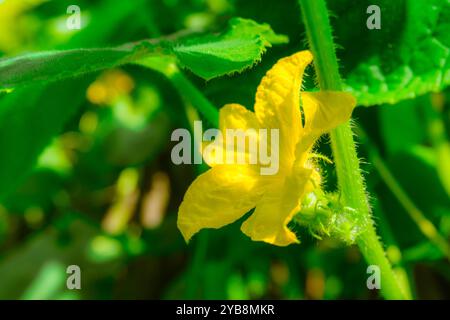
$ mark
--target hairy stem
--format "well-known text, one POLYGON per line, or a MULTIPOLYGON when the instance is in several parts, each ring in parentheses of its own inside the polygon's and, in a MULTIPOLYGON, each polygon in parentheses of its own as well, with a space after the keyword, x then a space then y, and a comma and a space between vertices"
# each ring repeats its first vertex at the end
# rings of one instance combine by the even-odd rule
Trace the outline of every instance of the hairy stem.
MULTIPOLYGON (((368 265, 377 265, 381 272, 381 292, 386 299, 403 299, 407 298, 386 256, 383 248, 376 233, 367 199, 356 150, 353 134, 350 123, 345 123, 332 131, 330 134, 334 160, 336 165, 339 187, 344 204, 356 210, 364 219, 365 223, 361 227, 362 233, 358 236, 357 243, 368 265)), ((328 11, 324 0, 299 0, 301 5, 303 20, 305 24, 310 47, 315 58, 314 62, 319 84, 321 90, 341 91, 342 87, 331 29, 328 11)))

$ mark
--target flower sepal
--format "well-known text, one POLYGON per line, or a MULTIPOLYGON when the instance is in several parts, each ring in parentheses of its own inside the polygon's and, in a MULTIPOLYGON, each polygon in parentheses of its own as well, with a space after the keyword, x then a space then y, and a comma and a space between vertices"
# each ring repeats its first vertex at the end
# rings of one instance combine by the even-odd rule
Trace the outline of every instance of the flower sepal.
POLYGON ((353 244, 358 236, 365 228, 361 227, 367 225, 361 219, 356 210, 350 207, 344 206, 340 200, 339 194, 335 193, 325 193, 322 189, 319 188, 305 195, 301 202, 301 210, 294 216, 293 221, 299 226, 307 228, 311 235, 320 240, 324 238, 330 238, 338 240, 348 245, 353 244))

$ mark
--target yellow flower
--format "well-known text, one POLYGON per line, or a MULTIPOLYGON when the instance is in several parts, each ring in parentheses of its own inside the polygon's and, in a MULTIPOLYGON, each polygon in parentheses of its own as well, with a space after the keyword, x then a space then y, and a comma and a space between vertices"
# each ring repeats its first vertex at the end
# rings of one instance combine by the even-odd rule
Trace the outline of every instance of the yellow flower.
POLYGON ((313 57, 309 51, 302 51, 280 60, 265 75, 257 89, 254 113, 237 104, 225 105, 220 111, 220 130, 233 129, 258 129, 262 128, 279 130, 279 171, 274 175, 260 175, 260 164, 221 164, 209 163, 213 167, 197 178, 188 189, 180 206, 178 216, 178 226, 186 241, 203 228, 220 228, 237 220, 254 207, 255 212, 241 225, 241 231, 255 241, 263 241, 276 245, 285 246, 299 241, 294 233, 288 229, 287 224, 299 210, 302 197, 320 186, 320 176, 312 159, 311 152, 316 141, 321 135, 349 119, 357 101, 349 94, 341 92, 301 92, 302 79, 305 68, 311 63, 313 57))

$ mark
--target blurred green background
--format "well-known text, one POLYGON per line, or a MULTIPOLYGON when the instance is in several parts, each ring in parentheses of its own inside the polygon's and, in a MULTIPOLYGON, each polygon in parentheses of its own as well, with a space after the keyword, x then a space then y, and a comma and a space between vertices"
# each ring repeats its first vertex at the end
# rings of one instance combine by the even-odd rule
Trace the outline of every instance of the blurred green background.
MULTIPOLYGON (((0 200, 0 299, 345 299, 379 299, 378 292, 366 289, 366 265, 356 246, 349 247, 330 239, 320 241, 301 228, 296 228, 302 243, 284 248, 253 242, 240 232, 238 222, 219 230, 206 230, 197 235, 189 245, 185 244, 176 226, 176 214, 185 191, 202 168, 172 165, 170 135, 175 128, 188 127, 193 113, 169 82, 160 74, 133 65, 39 87, 30 87, 20 96, 9 99, 9 94, 0 92, 0 117, 7 103, 35 110, 35 118, 25 126, 33 127, 36 120, 52 125, 52 117, 67 119, 44 150, 36 150, 40 155, 32 171, 23 179, 16 180, 14 190, 0 200), (73 264, 80 266, 82 290, 68 290, 66 268, 73 264)), ((422 231, 430 221, 447 242, 450 232, 450 150, 448 137, 450 120, 450 89, 390 105, 357 108, 354 113, 355 126, 360 134, 359 150, 376 223, 390 259, 398 271, 409 278, 414 296, 420 299, 450 299, 450 266, 443 250, 422 231)), ((275 32, 288 35, 291 43, 268 49, 261 63, 244 73, 205 82, 186 71, 187 76, 218 108, 227 103, 236 102, 252 108, 256 88, 261 78, 277 59, 305 48, 304 33, 297 1, 215 0, 156 0, 152 1, 80 0, 76 1, 0 0, 0 58, 28 52, 70 48, 111 46, 147 38, 155 38, 186 29, 214 32, 222 31, 230 18, 238 16, 269 24, 275 32), (79 4, 82 14, 82 29, 69 31, 66 27, 67 6, 79 4)), ((337 18, 332 20, 338 44, 344 49, 338 51, 344 76, 351 73, 358 63, 371 54, 386 51, 387 41, 367 42, 365 22, 368 1, 339 1, 327 1, 337 18)), ((0 167, 9 168, 27 161, 26 155, 14 153, 14 146, 25 145, 31 150, 41 143, 38 136, 22 135, 9 140, 0 137, 0 167)), ((378 36, 402 37, 391 31, 399 21, 383 20, 386 30, 378 36)), ((334 172, 331 166, 325 170, 329 188, 336 184, 334 172)), ((330 156, 329 147, 323 143, 319 152, 330 156)), ((395 8, 403 16, 402 1, 396 1, 395 8)))

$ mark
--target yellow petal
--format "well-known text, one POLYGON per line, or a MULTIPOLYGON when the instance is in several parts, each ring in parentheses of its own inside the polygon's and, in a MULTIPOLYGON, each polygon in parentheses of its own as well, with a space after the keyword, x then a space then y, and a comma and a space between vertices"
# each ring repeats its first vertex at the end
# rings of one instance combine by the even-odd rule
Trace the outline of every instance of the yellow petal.
POLYGON ((214 167, 198 177, 191 185, 185 194, 184 199, 180 206, 178 214, 178 227, 186 241, 203 228, 219 228, 231 223, 238 219, 255 206, 265 188, 258 171, 252 170, 251 166, 225 165, 219 165, 214 167))
POLYGON ((301 131, 300 92, 303 74, 306 67, 312 60, 312 54, 308 51, 302 51, 290 56, 279 60, 267 73, 261 82, 257 90, 256 96, 255 109, 256 116, 262 128, 272 128, 280 130, 280 151, 283 156, 281 158, 284 164, 288 165, 294 160, 295 147, 298 141, 301 131))
POLYGON ((254 113, 247 109, 243 106, 238 104, 228 104, 220 109, 219 125, 221 132, 221 138, 217 139, 213 142, 204 143, 203 156, 206 163, 212 167, 216 165, 226 163, 226 155, 228 151, 236 161, 241 154, 245 160, 245 163, 249 164, 250 151, 254 151, 252 155, 256 163, 257 159, 257 148, 250 150, 249 145, 251 139, 258 146, 258 135, 259 125, 254 113), (237 130, 241 130, 246 135, 243 147, 239 148, 239 141, 237 138, 229 139, 230 141, 226 139, 228 129, 237 130))
POLYGON ((286 246, 290 244, 299 242, 295 234, 288 229, 287 225, 292 218, 300 209, 300 201, 306 191, 312 170, 308 169, 303 169, 301 173, 273 183, 268 188, 259 202, 257 203, 255 211, 242 225, 241 230, 254 241, 261 241, 280 246, 286 246))
POLYGON ((202 144, 203 159, 205 162, 209 167, 213 167, 222 164, 224 164, 224 150, 222 142, 222 139, 218 139, 211 142, 204 141, 202 144))
POLYGON ((221 130, 232 129, 244 129, 242 130, 251 129, 258 129, 259 125, 254 113, 243 106, 238 104, 227 104, 220 109, 219 118, 219 126, 221 130))
POLYGON ((301 92, 302 105, 305 117, 305 134, 312 134, 315 136, 319 136, 324 133, 329 131, 341 124, 349 120, 353 110, 356 105, 356 99, 351 94, 343 92, 325 91, 321 92, 301 92))

